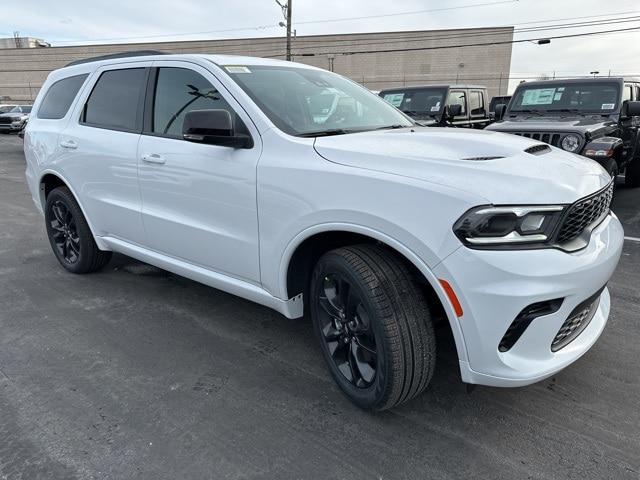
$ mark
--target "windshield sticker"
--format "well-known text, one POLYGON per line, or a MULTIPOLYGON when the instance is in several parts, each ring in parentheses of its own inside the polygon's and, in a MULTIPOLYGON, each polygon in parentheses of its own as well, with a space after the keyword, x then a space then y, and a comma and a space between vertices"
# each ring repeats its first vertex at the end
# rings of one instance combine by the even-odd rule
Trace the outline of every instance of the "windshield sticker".
POLYGON ((435 106, 432 106, 430 110, 432 112, 438 112, 440 109, 440 101, 438 101, 435 106))
POLYGON ((554 96, 553 100, 556 101, 557 101, 561 100, 562 96, 562 92, 557 92, 554 96))
POLYGON ((615 104, 611 103, 604 103, 606 104, 602 104, 602 110, 612 110, 615 108, 615 104))
POLYGON ((565 88, 566 87, 560 87, 556 90, 559 92, 564 92, 565 88))
POLYGON ((521 104, 524 106, 531 105, 550 105, 553 101, 554 96, 556 93, 556 88, 548 88, 544 89, 539 89, 525 90, 521 104))
POLYGON ((251 73, 250 69, 248 67, 244 66, 225 66, 224 68, 230 73, 236 74, 241 73, 251 73))
POLYGON ((402 103, 404 97, 404 93, 399 93, 395 94, 386 94, 383 99, 392 105, 398 108, 402 103))

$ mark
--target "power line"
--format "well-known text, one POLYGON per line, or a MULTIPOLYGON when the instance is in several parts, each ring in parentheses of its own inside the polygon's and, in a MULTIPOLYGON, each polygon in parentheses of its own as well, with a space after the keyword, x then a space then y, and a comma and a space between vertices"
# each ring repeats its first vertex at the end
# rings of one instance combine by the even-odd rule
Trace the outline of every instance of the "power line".
MULTIPOLYGON (((362 51, 340 52, 325 52, 310 54, 293 55, 296 56, 313 56, 336 55, 351 55, 358 54, 381 53, 403 52, 410 51, 419 51, 444 49, 468 47, 487 46, 528 42, 535 42, 544 38, 535 38, 533 39, 523 39, 507 41, 502 41, 483 43, 442 46, 426 47, 417 47, 362 51)), ((574 34, 559 36, 544 37, 549 40, 557 39, 583 37, 611 33, 620 33, 630 31, 635 31, 640 30, 640 27, 631 27, 631 28, 574 34)))

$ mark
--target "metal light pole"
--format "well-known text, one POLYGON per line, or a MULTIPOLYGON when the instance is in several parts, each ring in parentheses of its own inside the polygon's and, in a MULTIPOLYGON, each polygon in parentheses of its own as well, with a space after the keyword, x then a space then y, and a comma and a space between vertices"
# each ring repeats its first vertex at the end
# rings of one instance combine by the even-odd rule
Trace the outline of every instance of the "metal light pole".
MULTIPOLYGON (((286 61, 292 61, 291 48, 292 21, 292 0, 288 0, 286 5, 282 3, 278 0, 275 0, 277 4, 281 7, 284 17, 286 21, 286 61)), ((280 22, 279 25, 284 26, 283 22, 280 22)))

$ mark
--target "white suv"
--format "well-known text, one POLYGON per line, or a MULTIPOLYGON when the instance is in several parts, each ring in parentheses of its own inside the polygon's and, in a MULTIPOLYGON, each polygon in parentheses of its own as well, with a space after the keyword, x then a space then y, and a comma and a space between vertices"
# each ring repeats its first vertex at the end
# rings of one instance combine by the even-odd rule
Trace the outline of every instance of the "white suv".
POLYGON ((473 385, 520 386, 544 379, 575 361, 593 345, 605 327, 611 302, 606 284, 617 266, 623 243, 623 228, 610 209, 612 181, 597 163, 525 138, 490 132, 417 127, 409 118, 377 96, 346 78, 317 68, 274 60, 216 55, 131 55, 120 58, 101 58, 65 67, 50 74, 37 99, 25 136, 28 184, 37 207, 43 211, 51 246, 62 267, 73 273, 88 273, 102 268, 115 251, 264 305, 295 319, 308 310, 331 374, 344 393, 362 408, 385 409, 409 400, 427 388, 435 367, 434 321, 443 318, 455 341, 462 380, 473 385), (336 96, 325 105, 317 115, 319 94, 336 96))

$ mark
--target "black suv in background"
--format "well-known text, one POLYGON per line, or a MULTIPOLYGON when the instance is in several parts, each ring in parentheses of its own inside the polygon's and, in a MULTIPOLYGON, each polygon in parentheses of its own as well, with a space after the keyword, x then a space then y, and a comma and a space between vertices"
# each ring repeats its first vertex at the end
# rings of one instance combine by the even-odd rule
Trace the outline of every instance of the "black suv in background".
POLYGON ((402 87, 382 90, 379 94, 384 100, 398 108, 421 124, 427 126, 449 126, 473 128, 483 128, 490 123, 488 108, 488 97, 486 87, 482 86, 460 85, 431 85, 427 86, 420 86, 402 87))
POLYGON ((528 82, 519 85, 508 105, 496 105, 496 121, 486 129, 528 137, 598 161, 613 177, 624 171, 626 185, 633 187, 640 187, 640 140, 638 132, 640 125, 640 82, 616 78, 592 78, 588 79, 555 80, 528 82))

